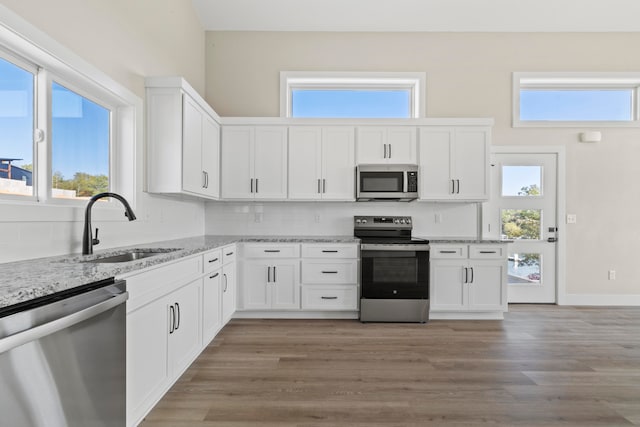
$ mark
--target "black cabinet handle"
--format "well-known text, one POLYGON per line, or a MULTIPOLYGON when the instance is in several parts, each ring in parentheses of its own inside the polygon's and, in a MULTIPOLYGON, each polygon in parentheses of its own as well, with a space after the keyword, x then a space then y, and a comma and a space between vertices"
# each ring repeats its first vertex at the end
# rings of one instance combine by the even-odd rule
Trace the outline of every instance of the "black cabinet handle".
POLYGON ((321 299, 326 300, 335 300, 339 298, 336 296, 321 296, 321 299))
POLYGON ((264 250, 265 253, 278 253, 281 251, 279 250, 264 250))
POLYGON ((234 252, 230 252, 226 254, 226 256, 230 256, 234 254, 234 252))
POLYGON ((175 306, 176 306, 177 320, 175 328, 175 330, 178 330, 180 326, 181 316, 180 307, 178 303, 176 301, 175 306))
POLYGON ((322 271, 322 274, 336 274, 339 272, 337 271, 322 271))
POLYGON ((338 253, 338 250, 322 250, 322 253, 338 253))
POLYGON ((454 250, 440 250, 439 253, 444 254, 455 254, 458 252, 454 250))
POLYGON ((228 279, 226 274, 223 274, 224 282, 224 287, 223 292, 226 292, 227 290, 228 279))
POLYGON ((208 277, 211 279, 213 279, 219 276, 219 273, 215 273, 214 275, 208 277))
POLYGON ((494 251, 480 251, 481 254, 495 254, 498 252, 494 251))
POLYGON ((259 180, 257 177, 255 180, 255 192, 257 193, 259 192, 258 187, 259 180))
POLYGON ((388 158, 391 159, 392 157, 391 144, 388 144, 388 158))
POLYGON ((212 263, 218 261, 219 259, 220 258, 216 258, 208 260, 208 263, 212 263))
POLYGON ((175 328, 175 310, 173 305, 169 306, 169 334, 171 334, 174 332, 175 328))
POLYGON ((250 193, 254 193, 253 187, 253 183, 254 179, 252 177, 250 180, 250 193))
POLYGON ((455 181, 453 178, 451 181, 452 185, 452 187, 451 194, 455 194, 455 181))
POLYGON ((469 283, 473 283, 474 281, 474 271, 473 267, 470 268, 471 272, 471 279, 469 283))
POLYGON ((468 268, 465 267, 464 270, 464 279, 463 283, 468 283, 468 268))
POLYGON ((268 266, 267 269, 267 283, 270 283, 271 281, 271 266, 268 266))

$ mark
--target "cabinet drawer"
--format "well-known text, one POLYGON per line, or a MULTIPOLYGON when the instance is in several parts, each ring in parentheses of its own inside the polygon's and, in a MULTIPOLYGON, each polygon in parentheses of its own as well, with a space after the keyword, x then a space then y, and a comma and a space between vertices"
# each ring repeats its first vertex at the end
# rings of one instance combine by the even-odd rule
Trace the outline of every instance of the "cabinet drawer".
POLYGON ((467 245, 430 245, 430 259, 467 259, 467 245))
POLYGON ((342 283, 346 284, 353 283, 357 283, 357 260, 350 260, 326 262, 308 260, 303 260, 302 265, 302 283, 316 283, 321 284, 342 283))
POLYGON ((221 249, 222 257, 222 262, 223 264, 227 264, 235 261, 236 259, 237 248, 235 244, 233 245, 226 246, 221 249))
POLYGON ((219 269, 222 264, 222 253, 221 249, 217 249, 206 252, 204 255, 204 264, 203 262, 204 273, 208 273, 219 269))
POLYGON ((357 286, 353 285, 339 286, 315 285, 302 285, 302 310, 358 310, 357 290, 357 286))
POLYGON ((243 254, 245 258, 298 258, 300 255, 300 244, 245 244, 244 247, 243 254))
POLYGON ((469 248, 469 258, 476 259, 497 259, 506 258, 506 245, 471 245, 469 248))
POLYGON ((303 258, 358 258, 358 244, 303 244, 301 250, 303 258))

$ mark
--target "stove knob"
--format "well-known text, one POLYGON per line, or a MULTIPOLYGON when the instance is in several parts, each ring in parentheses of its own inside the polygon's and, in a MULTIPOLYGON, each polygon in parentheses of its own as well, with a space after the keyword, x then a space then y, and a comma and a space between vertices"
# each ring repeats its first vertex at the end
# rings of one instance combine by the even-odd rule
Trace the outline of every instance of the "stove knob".
POLYGON ((363 219, 361 220, 362 224, 366 224, 367 222, 367 220, 365 219, 363 219))
POLYGON ((411 219, 409 218, 406 219, 406 224, 411 224, 411 219))
POLYGON ((356 224, 360 224, 361 222, 361 220, 360 219, 356 219, 355 222, 356 224))

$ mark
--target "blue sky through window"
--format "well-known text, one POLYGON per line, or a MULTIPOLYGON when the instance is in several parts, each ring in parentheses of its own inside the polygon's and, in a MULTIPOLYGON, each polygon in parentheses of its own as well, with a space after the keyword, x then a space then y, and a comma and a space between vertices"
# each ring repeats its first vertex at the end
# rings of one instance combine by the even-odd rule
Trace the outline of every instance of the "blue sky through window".
POLYGON ((329 90, 293 89, 292 94, 292 117, 305 118, 411 118, 411 90, 349 90, 333 89, 329 90))
POLYGON ((601 90, 595 89, 573 90, 557 90, 524 89, 520 90, 520 120, 527 121, 629 121, 633 119, 633 89, 621 89, 601 90))

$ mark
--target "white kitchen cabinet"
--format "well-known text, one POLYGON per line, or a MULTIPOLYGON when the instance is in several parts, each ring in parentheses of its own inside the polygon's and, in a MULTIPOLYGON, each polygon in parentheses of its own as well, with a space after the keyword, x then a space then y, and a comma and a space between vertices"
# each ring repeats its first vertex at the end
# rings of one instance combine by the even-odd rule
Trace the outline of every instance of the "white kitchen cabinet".
POLYGON ((222 296, 223 292, 222 288, 223 280, 221 269, 222 263, 222 255, 220 249, 215 249, 204 254, 204 271, 202 295, 202 343, 204 347, 213 339, 222 327, 222 296))
POLYGON ((354 311, 358 309, 358 244, 346 243, 306 243, 302 245, 301 278, 301 288, 302 298, 301 305, 303 310, 326 311, 354 311))
POLYGON ((287 198, 287 128, 282 126, 224 126, 222 132, 222 147, 221 151, 222 173, 221 177, 222 197, 226 199, 260 199, 283 200, 287 198))
POLYGON ((201 349, 201 308, 202 268, 201 257, 193 257, 127 277, 127 289, 130 295, 127 305, 127 425, 136 425, 197 356, 201 349))
POLYGON ((420 128, 419 196, 420 200, 445 201, 478 201, 489 200, 489 153, 491 141, 491 132, 489 127, 481 127, 463 126, 453 127, 434 126, 420 128))
POLYGON ((237 276, 236 272, 237 268, 236 257, 236 252, 237 248, 235 244, 233 245, 226 246, 221 249, 223 259, 222 274, 222 316, 223 326, 230 321, 236 310, 237 306, 237 276))
POLYGON ((299 244, 293 243, 245 243, 243 247, 242 278, 242 301, 241 305, 244 310, 299 310, 300 306, 299 259, 299 244))
POLYGON ((417 153, 416 128, 409 126, 363 126, 357 128, 357 164, 416 164, 418 160, 417 153))
POLYGON ((505 244, 430 244, 430 308, 432 313, 443 312, 456 312, 460 313, 471 312, 492 312, 498 315, 507 310, 506 288, 507 278, 507 261, 505 244))
POLYGON ((220 128, 218 116, 195 91, 183 79, 169 78, 149 78, 147 82, 146 96, 147 112, 147 190, 152 193, 186 194, 211 199, 218 199, 220 193, 219 176, 220 128))
POLYGON ((289 199, 298 200, 336 200, 351 201, 355 200, 355 161, 354 128, 350 127, 316 127, 294 126, 289 128, 289 199))

